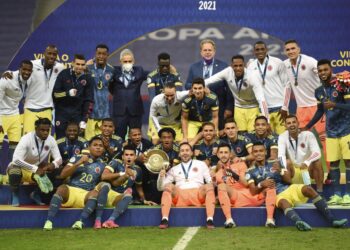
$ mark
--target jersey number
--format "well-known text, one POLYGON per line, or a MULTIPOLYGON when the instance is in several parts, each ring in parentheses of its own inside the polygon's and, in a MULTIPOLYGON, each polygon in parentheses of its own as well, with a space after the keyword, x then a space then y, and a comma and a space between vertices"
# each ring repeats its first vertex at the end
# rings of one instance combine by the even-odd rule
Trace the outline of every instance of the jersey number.
POLYGON ((82 173, 82 177, 80 179, 81 182, 84 183, 90 183, 92 180, 93 176, 90 174, 82 173))

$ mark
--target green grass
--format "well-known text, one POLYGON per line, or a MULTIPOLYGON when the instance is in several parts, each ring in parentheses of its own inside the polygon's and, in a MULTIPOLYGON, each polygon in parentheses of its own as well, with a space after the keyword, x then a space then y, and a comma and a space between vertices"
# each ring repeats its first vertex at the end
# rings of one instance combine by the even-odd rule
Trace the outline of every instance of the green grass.
MULTIPOLYGON (((185 232, 187 228, 180 227, 161 230, 155 227, 126 227, 113 230, 103 230, 95 231, 90 228, 79 231, 74 231, 67 228, 63 229, 56 229, 51 232, 45 232, 40 229, 6 229, 0 230, 0 239, 1 249, 48 249, 52 250, 59 249, 81 249, 85 250, 92 249, 96 250, 109 249, 172 249, 185 232)), ((190 242, 187 249, 280 249, 343 249, 350 245, 350 229, 315 228, 310 232, 299 232, 293 227, 286 227, 273 229, 269 229, 262 227, 241 227, 232 229, 217 228, 213 230, 208 230, 202 227, 190 242)))

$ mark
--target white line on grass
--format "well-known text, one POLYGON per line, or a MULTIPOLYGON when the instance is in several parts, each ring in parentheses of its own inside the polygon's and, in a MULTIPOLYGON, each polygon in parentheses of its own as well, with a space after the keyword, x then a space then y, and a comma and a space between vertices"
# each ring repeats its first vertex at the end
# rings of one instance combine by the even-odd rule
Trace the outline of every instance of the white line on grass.
POLYGON ((181 250, 185 249, 188 244, 199 229, 199 227, 189 227, 184 234, 178 241, 174 247, 173 246, 173 250, 181 250))

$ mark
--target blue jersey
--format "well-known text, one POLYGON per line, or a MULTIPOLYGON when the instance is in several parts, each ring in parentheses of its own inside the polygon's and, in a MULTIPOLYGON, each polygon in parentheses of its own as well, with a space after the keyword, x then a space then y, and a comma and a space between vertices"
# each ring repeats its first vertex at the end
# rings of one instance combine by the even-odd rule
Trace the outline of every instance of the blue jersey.
POLYGON ((254 166, 248 169, 246 175, 246 179, 248 183, 248 184, 254 182, 256 186, 261 182, 267 179, 272 179, 275 181, 277 194, 281 193, 289 187, 289 185, 283 182, 282 177, 279 172, 273 171, 271 170, 273 163, 274 162, 266 162, 265 166, 254 166))
POLYGON ((177 91, 181 91, 183 88, 183 84, 180 80, 180 76, 176 72, 176 74, 169 73, 167 74, 160 74, 158 70, 158 69, 149 73, 147 77, 147 81, 149 94, 149 99, 151 102, 153 98, 157 95, 161 93, 166 85, 170 83, 174 83, 177 91))
POLYGON ((205 95, 203 99, 198 101, 195 97, 191 96, 185 99, 182 105, 182 109, 183 111, 188 113, 188 121, 208 122, 212 120, 212 111, 214 111, 218 110, 218 100, 216 95, 214 94, 208 94, 210 95, 205 95))
POLYGON ((215 141, 210 145, 206 145, 203 139, 194 146, 194 151, 199 150, 199 155, 196 156, 196 159, 201 161, 208 160, 210 161, 210 165, 214 166, 215 165, 216 165, 218 161, 218 157, 216 155, 216 151, 220 142, 219 140, 215 141))
POLYGON ((265 147, 267 152, 266 157, 266 159, 269 159, 271 155, 271 149, 278 149, 278 136, 274 134, 269 135, 265 138, 259 138, 253 130, 252 132, 245 133, 245 136, 247 144, 247 148, 251 147, 254 143, 258 142, 263 143, 265 147))
POLYGON ((350 134, 350 111, 336 107, 328 110, 324 109, 323 108, 323 103, 328 100, 336 103, 337 104, 343 105, 345 104, 350 105, 349 98, 350 100, 350 89, 348 88, 343 92, 337 90, 333 84, 328 86, 322 86, 318 87, 315 91, 315 96, 318 102, 319 107, 324 110, 326 117, 326 129, 327 137, 332 138, 337 138, 345 136, 350 134))
MULTIPOLYGON (((78 166, 73 174, 70 178, 68 184, 69 186, 81 188, 85 190, 90 191, 94 189, 96 185, 100 182, 100 178, 102 173, 103 172, 106 165, 99 157, 96 161, 90 158, 88 162, 80 165, 81 166, 78 166)), ((81 157, 81 155, 74 155, 69 161, 68 165, 72 165, 79 161, 81 157)))
POLYGON ((241 135, 238 135, 237 138, 238 139, 234 142, 230 140, 227 136, 219 140, 221 141, 219 142, 228 144, 233 152, 235 153, 237 157, 244 157, 249 155, 248 151, 247 150, 247 143, 245 137, 241 135))
POLYGON ((68 161, 68 160, 72 158, 75 155, 79 155, 85 147, 86 141, 84 138, 80 137, 76 138, 78 139, 74 141, 70 141, 65 137, 57 140, 58 147, 62 158, 63 164, 64 166, 68 161))
MULTIPOLYGON (((134 165, 130 168, 136 172, 136 176, 132 178, 130 177, 121 185, 117 187, 112 186, 112 189, 117 192, 120 193, 124 193, 126 189, 131 188, 135 185, 133 184, 142 184, 142 171, 140 167, 136 165, 134 165)), ((111 171, 112 173, 116 173, 125 172, 125 167, 121 160, 114 160, 114 159, 108 164, 109 165, 105 168, 111 171)))
POLYGON ((114 67, 108 64, 103 68, 98 68, 95 63, 94 65, 88 65, 87 67, 90 72, 92 77, 94 80, 93 90, 94 94, 94 104, 92 112, 90 115, 90 118, 95 119, 102 119, 107 118, 111 116, 110 107, 109 96, 109 92, 108 87, 113 78, 114 72, 114 67))

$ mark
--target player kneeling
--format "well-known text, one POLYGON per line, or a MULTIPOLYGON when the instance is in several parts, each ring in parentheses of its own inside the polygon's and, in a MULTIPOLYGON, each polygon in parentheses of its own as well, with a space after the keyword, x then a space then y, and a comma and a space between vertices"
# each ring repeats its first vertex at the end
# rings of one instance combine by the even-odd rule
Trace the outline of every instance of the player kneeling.
POLYGON ((62 204, 63 207, 84 208, 81 215, 80 219, 73 224, 72 229, 82 229, 83 225, 83 220, 88 218, 91 213, 96 209, 96 200, 98 193, 94 188, 100 180, 100 177, 106 165, 100 157, 103 155, 104 151, 103 142, 101 138, 97 137, 93 137, 89 142, 89 154, 77 155, 71 158, 69 162, 61 173, 61 178, 66 178, 70 177, 68 184, 64 184, 59 187, 51 200, 47 218, 43 230, 52 230, 53 226, 53 220, 62 204))
POLYGON ((285 169, 281 169, 279 162, 270 163, 266 163, 262 156, 267 152, 263 144, 253 144, 252 152, 258 159, 262 159, 259 163, 263 168, 256 166, 248 171, 249 179, 257 183, 257 188, 261 188, 267 186, 276 186, 277 195, 277 207, 282 209, 285 215, 294 222, 298 230, 303 231, 310 231, 312 227, 302 220, 293 208, 294 205, 306 203, 310 198, 317 209, 335 228, 343 227, 348 223, 347 219, 335 220, 333 213, 329 209, 324 199, 310 186, 302 184, 294 184, 290 185, 291 181, 290 173, 285 169))
POLYGON ((272 187, 266 187, 259 189, 259 193, 255 191, 251 193, 253 185, 251 181, 247 182, 245 178, 247 167, 244 162, 234 163, 230 161, 231 150, 229 145, 223 143, 218 146, 217 154, 219 161, 216 167, 216 171, 215 178, 218 185, 218 196, 222 210, 226 218, 225 228, 230 228, 236 226, 231 214, 231 206, 236 207, 246 207, 251 206, 255 207, 260 206, 264 203, 266 203, 267 216, 266 227, 275 227, 275 223, 273 217, 276 198, 276 190, 272 187))
POLYGON ((204 203, 206 207, 207 219, 206 223, 208 228, 214 228, 213 218, 215 206, 215 200, 214 189, 211 180, 209 169, 204 162, 192 159, 193 153, 193 149, 187 142, 180 144, 179 155, 181 159, 181 163, 170 169, 167 173, 163 170, 160 172, 157 185, 159 190, 164 190, 161 199, 161 206, 162 220, 159 228, 164 229, 168 227, 168 222, 170 210, 172 204, 178 207, 185 206, 200 206, 204 203))

